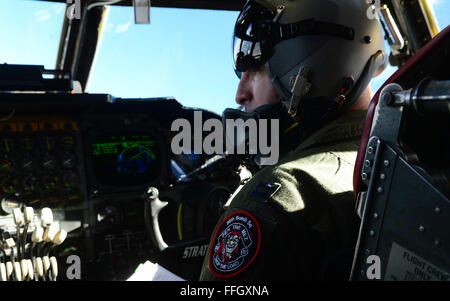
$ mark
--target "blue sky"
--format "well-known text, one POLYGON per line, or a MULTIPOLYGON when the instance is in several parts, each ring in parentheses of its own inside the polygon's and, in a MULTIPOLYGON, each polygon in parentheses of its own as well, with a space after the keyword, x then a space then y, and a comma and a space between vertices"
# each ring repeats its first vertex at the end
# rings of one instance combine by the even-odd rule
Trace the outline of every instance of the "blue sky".
MULTIPOLYGON (((109 93, 118 97, 154 97, 173 96, 186 106, 204 108, 220 114, 227 107, 237 107, 234 98, 238 80, 232 68, 231 43, 233 26, 238 12, 163 8, 151 8, 151 25, 135 25, 132 7, 112 7, 105 25, 103 37, 99 46, 87 89, 91 93, 109 93)), ((0 35, 2 39, 0 50, 0 63, 40 64, 49 69, 54 69, 65 6, 60 3, 14 0, 0 0, 0 35)), ((433 0, 436 17, 441 29, 450 23, 450 0, 433 0)), ((374 91, 395 69, 391 67, 371 83, 374 91)))
POLYGON ((134 97, 146 97, 175 96, 183 105, 205 108, 218 112, 223 110, 225 104, 236 106, 234 102, 234 91, 238 81, 232 67, 231 44, 234 22, 238 12, 176 9, 164 8, 151 8, 151 25, 135 25, 133 21, 133 9, 125 7, 112 7, 109 13, 101 46, 96 58, 95 65, 89 81, 88 91, 95 92, 108 90, 115 95, 134 97), (132 43, 133 47, 123 47, 132 43), (109 80, 103 80, 106 74, 109 80))

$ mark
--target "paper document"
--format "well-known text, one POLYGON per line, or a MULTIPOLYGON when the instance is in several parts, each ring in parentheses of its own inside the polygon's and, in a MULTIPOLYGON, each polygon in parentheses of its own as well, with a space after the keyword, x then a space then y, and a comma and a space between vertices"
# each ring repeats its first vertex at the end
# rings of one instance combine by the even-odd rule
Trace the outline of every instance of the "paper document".
POLYGON ((133 275, 126 281, 185 281, 185 280, 174 274, 158 264, 150 262, 151 261, 147 261, 143 264, 140 264, 133 275))

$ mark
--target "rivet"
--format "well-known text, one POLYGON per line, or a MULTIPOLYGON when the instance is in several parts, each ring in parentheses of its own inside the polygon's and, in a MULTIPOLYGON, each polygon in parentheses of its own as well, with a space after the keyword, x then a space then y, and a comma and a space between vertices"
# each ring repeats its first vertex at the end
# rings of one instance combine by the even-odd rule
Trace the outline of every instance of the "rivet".
POLYGON ((422 232, 424 232, 425 229, 423 225, 420 225, 419 227, 419 231, 422 232))
POLYGON ((368 153, 371 154, 372 154, 374 150, 373 147, 369 146, 368 149, 368 153))
POLYGON ((377 192, 380 193, 384 192, 383 191, 383 188, 381 186, 377 188, 377 192))
POLYGON ((362 180, 364 180, 364 181, 368 179, 368 177, 367 173, 362 173, 362 180))
POLYGON ((436 246, 440 247, 441 246, 441 242, 439 240, 435 240, 434 243, 436 246))
POLYGON ((369 249, 366 249, 365 252, 366 255, 370 255, 370 253, 371 253, 369 249))
POLYGON ((370 160, 366 160, 365 162, 365 166, 368 167, 370 167, 371 163, 370 160))
POLYGON ((370 230, 369 234, 371 235, 369 236, 374 236, 375 235, 375 231, 374 230, 370 230))
POLYGON ((375 219, 378 219, 379 216, 378 213, 374 213, 373 216, 375 219))
POLYGON ((386 175, 383 173, 380 174, 380 179, 383 180, 386 178, 386 175))
POLYGON ((435 207, 434 210, 435 213, 438 214, 442 211, 441 210, 439 207, 435 207))
POLYGON ((390 162, 388 160, 384 160, 384 164, 386 167, 389 166, 390 162))

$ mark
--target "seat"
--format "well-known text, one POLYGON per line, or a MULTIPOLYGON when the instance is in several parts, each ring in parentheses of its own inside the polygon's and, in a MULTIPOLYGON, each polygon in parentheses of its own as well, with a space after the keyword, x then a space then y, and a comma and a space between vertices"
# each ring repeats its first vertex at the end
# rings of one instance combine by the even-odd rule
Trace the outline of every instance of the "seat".
POLYGON ((357 212, 361 219, 361 224, 353 262, 350 280, 448 280, 450 269, 450 203, 449 199, 450 183, 450 113, 450 26, 448 26, 422 48, 389 78, 375 94, 368 109, 355 165, 353 181, 357 212))

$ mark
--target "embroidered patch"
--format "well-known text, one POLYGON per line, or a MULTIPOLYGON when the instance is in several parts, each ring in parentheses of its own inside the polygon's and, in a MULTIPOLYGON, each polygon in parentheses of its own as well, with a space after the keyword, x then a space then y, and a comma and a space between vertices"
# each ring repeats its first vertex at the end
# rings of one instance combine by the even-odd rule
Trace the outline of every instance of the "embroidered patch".
POLYGON ((255 258, 259 251, 261 239, 260 227, 256 219, 250 213, 243 211, 238 211, 232 213, 226 217, 218 227, 211 245, 209 257, 209 266, 210 270, 215 277, 222 278, 232 277, 243 271, 255 258))

